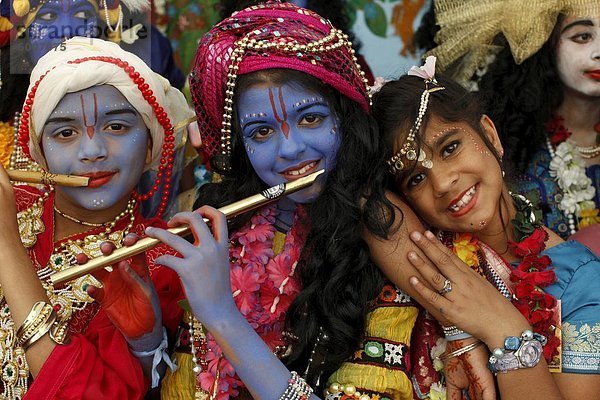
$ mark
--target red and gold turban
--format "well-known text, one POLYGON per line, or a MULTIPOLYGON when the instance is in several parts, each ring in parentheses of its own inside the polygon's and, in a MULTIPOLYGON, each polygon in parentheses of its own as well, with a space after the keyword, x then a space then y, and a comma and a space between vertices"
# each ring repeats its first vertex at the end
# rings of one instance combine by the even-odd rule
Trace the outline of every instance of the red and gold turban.
POLYGON ((356 60, 351 44, 344 33, 333 27, 331 23, 312 11, 298 7, 290 3, 266 2, 237 12, 213 27, 201 40, 190 77, 190 87, 206 154, 210 157, 219 154, 223 156, 223 161, 228 160, 230 153, 232 102, 237 76, 263 70, 277 68, 293 69, 313 76, 362 106, 365 111, 369 111, 370 95, 366 80, 356 60))

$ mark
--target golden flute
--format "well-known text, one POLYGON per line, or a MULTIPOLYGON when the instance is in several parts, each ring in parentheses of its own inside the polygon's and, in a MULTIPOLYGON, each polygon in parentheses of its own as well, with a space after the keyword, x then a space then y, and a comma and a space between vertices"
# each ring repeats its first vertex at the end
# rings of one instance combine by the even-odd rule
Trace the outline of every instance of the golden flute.
MULTIPOLYGON (((56 273, 50 276, 51 283, 56 287, 99 269, 116 263, 134 256, 156 246, 161 243, 158 239, 146 237, 141 239, 134 245, 127 247, 125 246, 115 250, 112 254, 95 258, 90 260, 85 264, 72 267, 56 273)), ((307 187, 314 183, 317 177, 322 174, 325 170, 320 170, 305 177, 289 182, 277 185, 267 189, 258 194, 243 199, 226 206, 218 209, 228 218, 241 214, 272 202, 283 197, 307 187)), ((181 226, 168 229, 171 233, 181 236, 188 235, 191 231, 190 226, 181 226)), ((205 222, 209 221, 205 218, 205 222)))
POLYGON ((71 175, 54 174, 43 171, 37 172, 38 171, 15 170, 7 170, 7 174, 12 181, 52 185, 57 185, 75 187, 83 187, 88 186, 90 177, 71 175))

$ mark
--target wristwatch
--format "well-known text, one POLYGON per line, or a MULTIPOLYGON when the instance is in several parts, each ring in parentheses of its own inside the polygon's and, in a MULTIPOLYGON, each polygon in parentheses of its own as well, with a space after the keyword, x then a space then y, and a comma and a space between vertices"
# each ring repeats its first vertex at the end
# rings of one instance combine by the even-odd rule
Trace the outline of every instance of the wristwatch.
POLYGON ((520 337, 512 336, 508 336, 504 342, 504 349, 497 348, 493 350, 488 362, 488 367, 493 373, 506 372, 522 368, 531 368, 536 366, 539 362, 543 354, 543 346, 547 341, 544 336, 533 332, 529 330, 525 330, 520 337))
POLYGON ((518 359, 520 364, 525 368, 531 368, 536 366, 539 362, 543 353, 543 348, 541 342, 535 339, 533 339, 528 341, 524 341, 519 348, 515 353, 516 358, 518 359))

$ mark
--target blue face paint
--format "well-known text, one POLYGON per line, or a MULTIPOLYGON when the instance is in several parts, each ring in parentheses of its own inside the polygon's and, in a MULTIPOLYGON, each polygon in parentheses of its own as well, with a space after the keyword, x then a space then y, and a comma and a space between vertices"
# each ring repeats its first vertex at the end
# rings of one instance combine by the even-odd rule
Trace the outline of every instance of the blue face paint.
POLYGON ((145 167, 149 150, 149 136, 147 127, 139 114, 118 90, 108 84, 65 95, 50 116, 44 127, 42 135, 42 147, 49 172, 54 173, 90 176, 89 187, 79 188, 57 187, 56 191, 62 191, 75 206, 90 210, 108 208, 120 202, 126 201, 139 180, 145 167))
MULTIPOLYGON (((297 82, 292 82, 279 86, 264 84, 252 86, 241 93, 237 106, 241 129, 247 154, 254 169, 261 180, 269 186, 294 180, 321 169, 331 170, 335 165, 336 156, 341 140, 336 117, 329 105, 320 94, 310 91, 297 82)), ((288 197, 296 202, 303 203, 314 201, 322 191, 325 178, 319 180, 309 188, 288 197)))
POLYGON ((29 54, 32 62, 36 63, 43 55, 60 44, 65 38, 69 38, 75 36, 86 36, 91 37, 95 35, 98 23, 98 16, 94 8, 90 2, 86 0, 48 0, 41 7, 32 23, 28 29, 29 37, 29 54))

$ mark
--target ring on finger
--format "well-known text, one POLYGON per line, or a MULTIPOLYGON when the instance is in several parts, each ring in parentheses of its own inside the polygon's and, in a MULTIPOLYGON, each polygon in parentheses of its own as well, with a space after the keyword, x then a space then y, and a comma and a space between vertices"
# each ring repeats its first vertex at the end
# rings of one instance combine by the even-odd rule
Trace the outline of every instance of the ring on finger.
POLYGON ((444 295, 452 291, 452 282, 448 279, 446 277, 443 287, 437 292, 441 295, 444 295))

